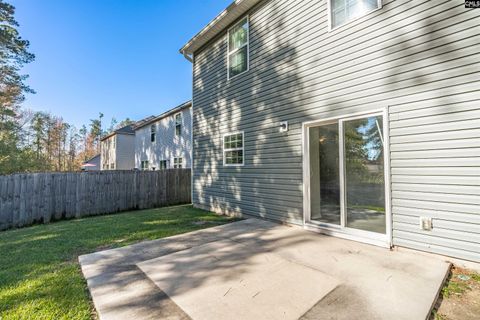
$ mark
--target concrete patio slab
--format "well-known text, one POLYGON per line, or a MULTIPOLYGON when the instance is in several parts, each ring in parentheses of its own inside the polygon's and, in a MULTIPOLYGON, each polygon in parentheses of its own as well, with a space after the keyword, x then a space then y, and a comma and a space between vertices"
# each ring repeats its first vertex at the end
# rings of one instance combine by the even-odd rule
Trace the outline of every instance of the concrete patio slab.
POLYGON ((277 319, 294 320, 298 319, 331 291, 340 284, 336 279, 314 269, 286 260, 275 254, 267 252, 229 240, 222 240, 141 263, 137 266, 181 308, 192 318, 200 320, 233 319, 277 319))
POLYGON ((284 226, 256 219, 255 218, 168 238, 146 242, 123 248, 105 251, 79 257, 95 306, 101 319, 247 319, 427 319, 450 266, 443 258, 416 254, 412 252, 399 252, 305 231, 301 228, 284 226))

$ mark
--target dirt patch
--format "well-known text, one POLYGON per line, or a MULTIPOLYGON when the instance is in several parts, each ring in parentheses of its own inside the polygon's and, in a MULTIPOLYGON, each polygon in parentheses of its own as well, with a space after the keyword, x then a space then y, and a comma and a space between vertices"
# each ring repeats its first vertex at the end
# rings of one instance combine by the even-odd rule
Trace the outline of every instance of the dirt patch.
POLYGON ((462 268, 454 267, 445 285, 442 290, 441 295, 431 316, 431 320, 476 320, 480 318, 480 274, 462 268))

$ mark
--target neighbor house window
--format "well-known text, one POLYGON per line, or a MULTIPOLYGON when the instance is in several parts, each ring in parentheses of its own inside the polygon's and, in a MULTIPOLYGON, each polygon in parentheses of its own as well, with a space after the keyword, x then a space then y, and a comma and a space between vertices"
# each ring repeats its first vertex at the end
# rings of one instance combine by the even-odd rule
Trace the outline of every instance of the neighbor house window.
POLYGON ((331 28, 334 28, 344 24, 373 10, 380 8, 381 4, 381 0, 327 0, 330 1, 330 8, 331 28))
POLYGON ((248 16, 240 21, 235 25, 228 31, 228 78, 233 77, 242 73, 248 70, 249 66, 249 21, 248 16))
POLYGON ((239 133, 228 134, 224 136, 223 141, 223 160, 225 166, 238 166, 244 164, 244 136, 243 132, 237 132, 239 133))
POLYGON ((175 134, 178 136, 180 136, 182 131, 182 114, 180 113, 175 115, 175 134))
POLYGON ((183 160, 181 157, 175 157, 174 160, 174 168, 182 168, 182 164, 183 160))
POLYGON ((141 161, 141 170, 148 170, 149 166, 149 161, 145 160, 143 161, 141 161))
POLYGON ((159 169, 162 170, 167 169, 167 160, 161 160, 160 163, 159 169))
POLYGON ((115 169, 115 167, 114 163, 111 163, 110 165, 110 169, 113 169, 111 170, 115 169))
POLYGON ((151 126, 151 131, 150 129, 151 137, 151 142, 155 142, 156 140, 156 125, 154 124, 152 125, 151 126))

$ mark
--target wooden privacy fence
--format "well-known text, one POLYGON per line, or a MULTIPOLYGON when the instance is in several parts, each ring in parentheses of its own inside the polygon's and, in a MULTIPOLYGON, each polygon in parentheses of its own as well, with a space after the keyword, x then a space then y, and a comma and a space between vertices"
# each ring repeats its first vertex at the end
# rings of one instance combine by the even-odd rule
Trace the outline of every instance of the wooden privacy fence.
POLYGON ((52 220, 56 220, 119 212, 127 210, 152 208, 171 205, 191 203, 191 169, 169 169, 157 171, 113 171, 17 174, 4 176, 0 176, 0 230, 16 227, 26 226, 35 223, 47 223, 52 220))

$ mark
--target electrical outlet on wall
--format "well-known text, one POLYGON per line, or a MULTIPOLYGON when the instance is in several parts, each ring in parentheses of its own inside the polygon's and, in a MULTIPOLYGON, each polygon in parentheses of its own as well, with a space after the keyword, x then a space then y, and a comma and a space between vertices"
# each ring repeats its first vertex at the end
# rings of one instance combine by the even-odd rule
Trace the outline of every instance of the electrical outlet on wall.
POLYGON ((433 227, 432 222, 432 218, 428 217, 420 217, 420 228, 423 230, 429 231, 432 230, 433 227))

